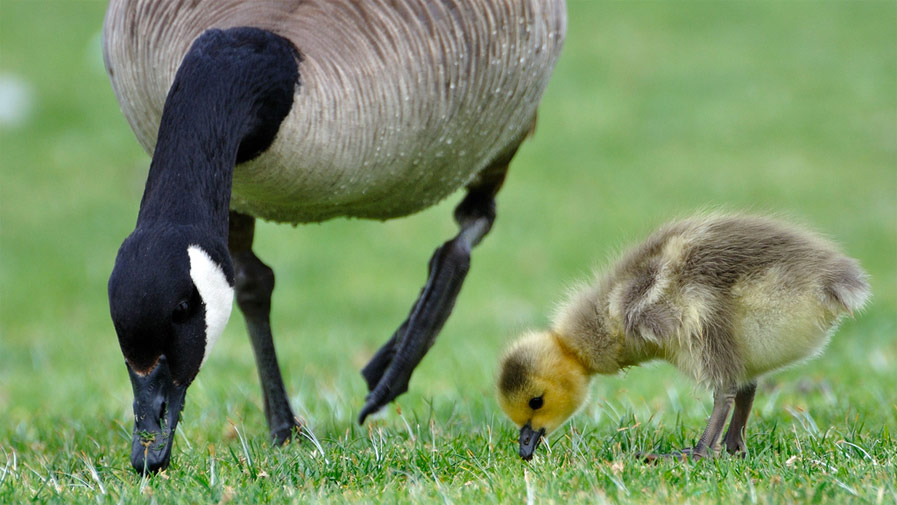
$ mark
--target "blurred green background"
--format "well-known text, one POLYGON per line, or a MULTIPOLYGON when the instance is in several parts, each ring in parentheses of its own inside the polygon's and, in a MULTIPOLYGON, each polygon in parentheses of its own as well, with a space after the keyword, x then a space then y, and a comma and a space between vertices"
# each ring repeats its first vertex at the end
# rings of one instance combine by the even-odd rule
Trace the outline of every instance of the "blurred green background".
MULTIPOLYGON (((788 409, 809 409, 831 423, 859 412, 868 428, 897 427, 897 108, 897 2, 600 1, 570 0, 567 45, 540 110, 536 135, 519 151, 498 201, 498 219, 491 233, 473 253, 472 268, 453 314, 399 402, 405 412, 467 417, 474 424, 500 416, 491 391, 495 362, 506 341, 522 329, 544 325, 568 286, 664 221, 704 208, 773 212, 800 221, 834 238, 871 273, 874 297, 868 309, 845 323, 821 358, 766 380, 755 405, 758 417, 792 423, 788 409)), ((0 375, 0 446, 17 450, 21 460, 51 458, 42 442, 48 430, 72 439, 84 434, 117 465, 128 466, 131 390, 109 316, 105 288, 119 244, 133 228, 149 162, 120 113, 102 66, 101 30, 105 1, 1 0, 0 5, 0 375)), ((309 226, 260 225, 255 250, 277 273, 272 318, 282 367, 293 404, 322 438, 350 429, 366 392, 358 370, 404 318, 425 278, 427 260, 436 246, 456 232, 450 214, 460 192, 439 206, 407 218, 384 223, 341 219, 309 226)), ((187 439, 214 444, 228 433, 229 420, 259 439, 267 435, 250 347, 238 310, 188 395, 182 429, 187 439)), ((593 403, 577 422, 609 430, 601 413, 617 407, 669 419, 692 416, 697 431, 709 399, 668 365, 651 365, 593 385, 593 403)))

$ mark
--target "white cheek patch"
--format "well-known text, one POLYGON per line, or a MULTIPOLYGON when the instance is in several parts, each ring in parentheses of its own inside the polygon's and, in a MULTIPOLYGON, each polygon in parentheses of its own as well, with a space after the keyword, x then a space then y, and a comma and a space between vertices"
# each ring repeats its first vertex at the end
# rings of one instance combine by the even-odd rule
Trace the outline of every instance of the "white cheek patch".
POLYGON ((211 349, 217 341, 224 329, 229 318, 232 309, 234 290, 228 283, 225 275, 221 268, 203 249, 196 245, 192 245, 187 248, 190 261, 190 275, 205 305, 206 333, 205 337, 206 341, 202 365, 208 357, 211 349))

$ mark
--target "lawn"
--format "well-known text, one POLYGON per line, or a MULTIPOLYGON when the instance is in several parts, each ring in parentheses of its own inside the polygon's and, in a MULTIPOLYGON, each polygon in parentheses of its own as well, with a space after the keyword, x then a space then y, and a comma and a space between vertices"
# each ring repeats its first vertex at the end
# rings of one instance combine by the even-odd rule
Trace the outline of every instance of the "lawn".
POLYGON ((498 201, 498 221, 473 256, 471 272, 442 335, 411 380, 411 391, 362 428, 354 422, 366 391, 358 370, 403 319, 423 282, 432 249, 456 232, 450 214, 461 193, 418 215, 383 223, 344 219, 301 227, 260 224, 255 251, 278 272, 271 318, 292 406, 308 425, 307 438, 282 448, 270 448, 253 359, 238 310, 188 395, 169 471, 143 480, 130 469, 131 388, 108 313, 106 282, 120 242, 133 228, 149 162, 121 115, 102 67, 100 32, 105 1, 3 0, 0 4, 0 104, 17 88, 18 116, 0 109, 0 503, 269 502, 669 503, 897 503, 897 69, 897 2, 612 1, 570 0, 567 45, 541 107, 536 135, 519 151, 498 201), (638 450, 669 450, 694 444, 710 411, 710 396, 664 363, 593 381, 590 404, 528 464, 516 457, 516 431, 498 409, 493 390, 495 363, 505 343, 523 329, 542 326, 569 285, 667 219, 703 208, 745 209, 789 216, 834 238, 870 272, 874 297, 868 309, 845 322, 822 357, 762 380, 747 431, 751 456, 645 466, 632 455, 638 450))

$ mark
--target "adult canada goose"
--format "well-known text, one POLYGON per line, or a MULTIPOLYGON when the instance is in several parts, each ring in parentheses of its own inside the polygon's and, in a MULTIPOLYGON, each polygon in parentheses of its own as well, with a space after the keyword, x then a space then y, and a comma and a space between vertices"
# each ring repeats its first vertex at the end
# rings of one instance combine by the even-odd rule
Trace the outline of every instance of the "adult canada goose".
POLYGON ((252 251, 254 218, 294 223, 314 222, 342 216, 382 220, 407 215, 432 205, 463 186, 468 192, 453 214, 461 231, 437 249, 429 263, 428 279, 408 317, 362 371, 370 389, 359 422, 406 391, 412 371, 429 349, 451 310, 469 266, 469 251, 487 234, 495 217, 494 199, 516 149, 534 127, 537 106, 559 54, 566 25, 564 0, 307 0, 303 1, 173 0, 111 0, 104 24, 104 51, 107 69, 121 108, 152 161, 134 232, 122 244, 108 285, 111 314, 134 389, 135 428, 130 462, 139 472, 166 468, 185 393, 228 320, 234 294, 247 322, 262 385, 266 416, 274 442, 284 442, 298 425, 288 401, 272 341, 268 317, 274 274, 252 251))
POLYGON ((519 454, 529 460, 543 436, 560 427, 584 402, 590 375, 611 374, 648 360, 663 359, 714 391, 714 406, 705 430, 695 447, 682 453, 704 458, 714 450, 734 402, 734 412, 723 440, 729 453, 746 452, 744 433, 759 376, 819 354, 845 313, 861 309, 870 294, 865 274, 856 261, 841 254, 833 244, 809 232, 765 217, 729 215, 695 217, 663 226, 640 245, 626 253, 616 266, 592 283, 578 287, 557 313, 552 330, 527 334, 510 347, 501 362, 498 381, 499 405, 520 428, 519 454))

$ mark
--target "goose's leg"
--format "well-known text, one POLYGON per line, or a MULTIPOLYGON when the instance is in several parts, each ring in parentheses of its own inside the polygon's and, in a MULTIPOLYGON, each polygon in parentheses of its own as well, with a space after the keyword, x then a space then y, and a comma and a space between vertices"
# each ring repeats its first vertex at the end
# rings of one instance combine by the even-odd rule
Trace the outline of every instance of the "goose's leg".
POLYGON ((734 400, 734 411, 728 428, 723 438, 728 453, 733 454, 739 453, 745 455, 747 451, 746 445, 744 439, 745 429, 752 405, 756 389, 756 382, 752 382, 738 390, 734 400))
POLYGON ((290 438, 294 430, 300 427, 290 406, 278 363, 272 337, 269 318, 271 294, 274 287, 274 271, 256 257, 251 248, 253 243, 255 218, 231 211, 229 229, 229 248, 234 268, 234 273, 237 303, 244 316, 254 353, 263 394, 265 413, 273 443, 280 445, 290 438))
POLYGON ((488 233, 496 216, 494 198, 501 186, 507 169, 508 158, 482 174, 475 183, 469 186, 467 195, 454 211, 454 217, 460 228, 459 234, 436 249, 428 265, 428 279, 409 315, 389 340, 375 355, 362 371, 370 391, 359 417, 359 423, 363 423, 368 415, 375 412, 407 390, 411 374, 431 346, 451 311, 469 268, 471 250, 488 233))

